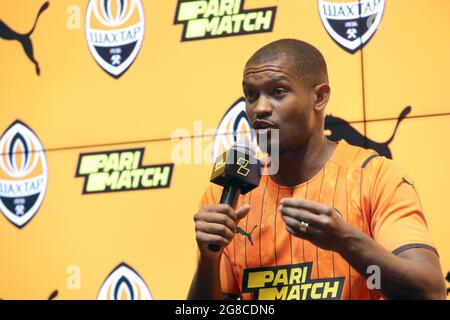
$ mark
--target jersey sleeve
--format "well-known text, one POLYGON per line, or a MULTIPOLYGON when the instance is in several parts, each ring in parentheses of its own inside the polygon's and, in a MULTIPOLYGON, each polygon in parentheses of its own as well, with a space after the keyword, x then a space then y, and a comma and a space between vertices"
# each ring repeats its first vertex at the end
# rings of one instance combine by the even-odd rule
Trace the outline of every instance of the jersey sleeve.
MULTIPOLYGON (((236 276, 234 264, 234 260, 232 256, 229 251, 229 246, 224 249, 221 259, 220 268, 220 276, 222 292, 225 299, 237 299, 240 295, 240 291, 236 280, 236 276)), ((200 202, 200 208, 206 205, 211 204, 217 204, 219 203, 221 188, 213 185, 210 185, 206 190, 203 195, 200 202)))
POLYGON ((377 157, 377 159, 372 160, 373 164, 371 171, 372 176, 369 195, 371 219, 370 226, 373 238, 390 252, 397 254, 411 248, 425 248, 433 250, 437 253, 428 228, 418 193, 413 181, 402 167, 392 160, 381 157, 377 157))

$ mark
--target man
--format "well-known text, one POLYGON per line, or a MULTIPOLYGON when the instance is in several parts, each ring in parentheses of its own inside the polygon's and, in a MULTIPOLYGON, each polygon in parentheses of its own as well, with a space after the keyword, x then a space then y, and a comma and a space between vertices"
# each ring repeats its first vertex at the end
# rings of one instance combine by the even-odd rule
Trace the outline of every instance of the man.
POLYGON ((279 129, 279 171, 271 176, 263 176, 259 187, 244 196, 240 196, 236 210, 219 203, 221 187, 211 185, 203 196, 200 211, 194 216, 197 242, 199 248, 198 267, 188 295, 188 299, 221 299, 225 298, 266 299, 446 299, 445 286, 437 252, 430 237, 417 193, 411 180, 396 163, 373 152, 341 142, 335 143, 328 141, 324 134, 324 111, 330 95, 326 64, 320 52, 310 44, 292 39, 285 39, 268 44, 256 52, 246 64, 243 76, 243 88, 246 100, 246 112, 255 131, 279 129), (221 245, 221 250, 215 253, 207 248, 211 244, 221 245), (372 282, 367 280, 373 275, 372 282))

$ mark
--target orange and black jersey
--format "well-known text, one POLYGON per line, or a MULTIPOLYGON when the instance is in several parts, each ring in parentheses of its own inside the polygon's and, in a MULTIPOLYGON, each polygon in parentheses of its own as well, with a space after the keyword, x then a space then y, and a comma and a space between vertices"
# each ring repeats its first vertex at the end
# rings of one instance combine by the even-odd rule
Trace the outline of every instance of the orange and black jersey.
MULTIPOLYGON (((401 167, 393 161, 377 155, 374 151, 353 146, 341 141, 330 159, 319 173, 307 182, 291 187, 277 185, 267 176, 263 176, 259 186, 248 194, 239 196, 237 208, 247 203, 252 207, 249 214, 239 222, 238 231, 230 244, 225 248, 221 262, 221 280, 222 290, 226 296, 237 297, 244 299, 380 299, 382 294, 378 291, 368 289, 365 278, 352 268, 338 253, 321 249, 306 240, 300 239, 289 234, 278 210, 281 198, 291 197, 306 199, 329 205, 341 213, 343 219, 373 238, 391 253, 397 254, 411 247, 422 247, 436 250, 429 234, 418 195, 412 182, 401 167)), ((222 187, 211 184, 205 192, 201 201, 201 206, 219 203, 222 187)))

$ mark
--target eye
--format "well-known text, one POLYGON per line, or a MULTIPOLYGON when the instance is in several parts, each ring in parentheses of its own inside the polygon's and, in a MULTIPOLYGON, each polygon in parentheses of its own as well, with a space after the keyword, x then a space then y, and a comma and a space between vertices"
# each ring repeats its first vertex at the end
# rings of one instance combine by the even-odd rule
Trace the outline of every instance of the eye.
POLYGON ((245 97, 248 102, 252 102, 256 100, 258 97, 257 93, 255 92, 254 92, 248 91, 250 92, 245 92, 245 97))
POLYGON ((276 98, 281 98, 287 93, 286 89, 282 88, 275 88, 273 92, 273 96, 276 98))

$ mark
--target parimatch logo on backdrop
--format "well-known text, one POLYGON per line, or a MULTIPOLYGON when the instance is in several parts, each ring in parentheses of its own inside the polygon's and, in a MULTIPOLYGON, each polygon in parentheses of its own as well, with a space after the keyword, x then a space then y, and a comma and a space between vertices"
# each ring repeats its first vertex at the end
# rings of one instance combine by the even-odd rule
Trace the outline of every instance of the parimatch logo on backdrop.
POLYGON ((46 191, 48 176, 47 164, 43 147, 35 133, 25 124, 17 119, 4 133, 0 139, 0 210, 7 219, 15 225, 20 228, 26 225, 34 216, 42 204, 46 191))
POLYGON ((148 189, 169 188, 173 170, 173 164, 162 164, 146 166, 142 165, 142 161, 145 149, 141 148, 139 149, 116 150, 112 151, 88 153, 80 154, 76 177, 84 177, 85 181, 82 194, 126 191, 148 189))
POLYGON ((319 10, 321 20, 328 33, 332 38, 340 46, 348 52, 353 53, 362 48, 370 39, 374 34, 379 26, 383 15, 385 2, 384 0, 367 0, 355 1, 333 0, 318 0, 319 10))
POLYGON ((124 263, 121 263, 117 268, 112 271, 103 284, 98 295, 98 300, 152 300, 152 296, 147 286, 142 278, 130 267, 124 263))
POLYGON ((183 32, 181 41, 197 40, 222 37, 259 33, 272 32, 276 14, 276 7, 272 7, 244 10, 244 0, 179 0, 175 17, 175 24, 184 24, 183 32))
POLYGON ((143 8, 141 0, 90 0, 89 3, 86 16, 86 34, 88 46, 96 62, 109 74, 117 79, 129 68, 136 58, 141 47, 144 35, 144 31, 145 25, 143 8))

